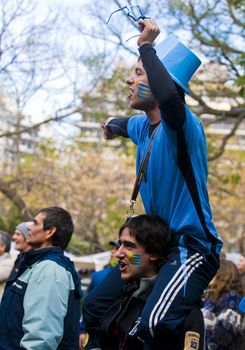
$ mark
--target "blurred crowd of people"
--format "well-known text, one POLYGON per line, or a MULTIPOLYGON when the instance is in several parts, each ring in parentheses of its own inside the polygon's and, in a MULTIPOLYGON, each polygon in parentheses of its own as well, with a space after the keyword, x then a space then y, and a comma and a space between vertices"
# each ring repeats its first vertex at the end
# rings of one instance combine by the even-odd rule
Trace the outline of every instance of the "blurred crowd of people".
MULTIPOLYGON (((241 350, 245 348, 245 318, 244 314, 245 278, 245 256, 241 254, 236 263, 226 259, 225 254, 223 254, 220 263, 220 268, 203 295, 203 305, 202 310, 205 327, 203 337, 205 333, 206 350, 241 350)), ((32 222, 23 222, 17 225, 12 237, 6 231, 0 231, 0 288, 1 298, 7 282, 15 279, 18 274, 19 267, 25 253, 33 250, 33 245, 28 243, 28 236, 29 228, 32 222), (10 255, 11 241, 15 243, 15 249, 20 253, 17 255, 10 255)), ((120 253, 117 253, 120 248, 120 243, 119 238, 109 242, 112 248, 110 259, 104 269, 97 272, 92 272, 90 285, 86 293, 91 293, 94 288, 99 285, 120 260, 120 253)), ((80 323, 79 349, 84 350, 88 341, 88 335, 86 331, 86 327, 81 316, 80 323)), ((194 322, 198 322, 198 317, 194 313, 190 319, 192 323, 195 316, 194 322)), ((53 348, 56 349, 55 344, 53 348)))
MULTIPOLYGON (((239 305, 245 293, 244 287, 242 284, 242 272, 239 273, 238 267, 232 261, 221 259, 220 268, 206 291, 205 290, 203 301, 204 301, 203 312, 205 324, 208 350, 241 350, 245 348, 245 321, 244 316, 239 308, 239 305)), ((242 255, 240 259, 245 258, 242 255)))

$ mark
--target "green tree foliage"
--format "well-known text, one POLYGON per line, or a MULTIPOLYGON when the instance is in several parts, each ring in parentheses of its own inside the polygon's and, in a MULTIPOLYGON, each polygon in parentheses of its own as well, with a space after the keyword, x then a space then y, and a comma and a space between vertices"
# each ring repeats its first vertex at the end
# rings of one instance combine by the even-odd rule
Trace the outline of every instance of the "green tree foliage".
MULTIPOLYGON (((22 156, 20 172, 21 176, 13 182, 12 188, 18 190, 19 196, 25 199, 26 206, 31 209, 32 216, 43 207, 56 205, 65 207, 71 212, 74 219, 76 236, 72 242, 72 247, 75 252, 81 249, 84 253, 102 251, 107 240, 112 239, 117 235, 116 231, 126 216, 126 211, 131 189, 131 180, 134 171, 133 164, 133 157, 126 157, 115 149, 115 154, 102 151, 96 153, 94 147, 79 145, 75 143, 70 146, 61 147, 52 141, 40 144, 35 154, 22 156), (107 225, 109 218, 112 225, 107 225), (80 243, 76 242, 79 236, 80 243)), ((10 208, 4 212, 10 227, 13 214, 10 208)))
POLYGON ((225 250, 236 250, 245 253, 245 228, 244 224, 245 210, 245 185, 244 181, 245 177, 245 171, 244 167, 245 157, 245 152, 241 151, 227 150, 221 158, 213 161, 211 166, 209 168, 209 192, 213 208, 214 221, 217 225, 217 228, 225 244, 225 250))
POLYGON ((111 73, 111 77, 101 77, 96 87, 93 91, 83 93, 81 96, 82 107, 82 114, 84 120, 93 120, 102 122, 103 121, 110 116, 128 116, 130 112, 132 113, 129 108, 128 105, 127 97, 129 93, 126 82, 126 78, 131 74, 131 66, 127 67, 119 63, 118 63, 111 73))
MULTIPOLYGON (((225 243, 230 242, 226 248, 244 249, 241 244, 245 230, 243 225, 244 209, 244 151, 224 151, 230 142, 236 140, 235 143, 239 144, 235 132, 244 120, 244 56, 242 46, 244 42, 244 4, 240 1, 182 1, 144 1, 140 4, 144 13, 157 20, 163 32, 174 33, 185 40, 192 49, 202 56, 203 64, 190 85, 192 98, 188 98, 188 102, 207 127, 222 122, 230 124, 230 131, 226 134, 215 135, 207 134, 209 157, 210 161, 209 168, 209 182, 211 201, 213 205, 215 222, 225 243)), ((117 47, 121 45, 122 49, 131 53, 131 45, 129 49, 125 44, 125 39, 128 28, 137 32, 137 25, 128 18, 125 13, 117 13, 115 21, 107 25, 105 18, 109 18, 105 15, 125 4, 119 1, 110 1, 110 6, 105 2, 98 7, 92 9, 94 16, 100 25, 96 25, 98 36, 103 40, 108 40, 117 47)), ((110 97, 114 104, 114 111, 112 116, 117 116, 118 102, 118 92, 112 90, 120 84, 113 80, 112 88, 106 78, 101 85, 107 84, 110 89, 110 97)), ((112 72, 112 77, 121 79, 121 77, 112 72)), ((103 91, 99 88, 99 94, 102 98, 103 91)), ((125 108, 128 116, 133 113, 125 108)), ((121 62, 118 57, 115 62, 121 62)), ((113 55, 117 51, 112 49, 113 55)), ((125 91, 121 88, 122 93, 125 91)))
MULTIPOLYGON (((63 61, 68 30, 63 32, 64 17, 60 17, 61 11, 51 12, 48 19, 35 24, 33 12, 36 3, 29 0, 0 0, 1 12, 0 19, 1 61, 1 104, 3 95, 10 97, 5 115, 1 107, 1 115, 4 119, 10 112, 15 114, 16 120, 11 130, 1 130, 0 138, 15 138, 15 151, 18 160, 16 170, 8 174, 1 172, 0 177, 1 207, 1 226, 12 230, 19 219, 30 219, 42 206, 61 205, 70 210, 75 219, 77 237, 73 243, 74 249, 81 249, 85 252, 102 250, 106 241, 114 237, 125 216, 134 180, 134 149, 127 141, 113 142, 107 146, 101 139, 88 143, 70 142, 70 147, 64 147, 56 140, 40 142, 35 154, 24 154, 18 151, 20 136, 23 132, 77 113, 81 115, 81 120, 101 122, 110 116, 127 116, 135 113, 128 108, 126 79, 129 75, 138 54, 135 39, 125 42, 129 37, 138 33, 138 24, 130 20, 125 12, 115 14, 109 24, 106 23, 111 12, 125 5, 125 1, 107 0, 90 4, 87 10, 81 5, 81 16, 67 15, 76 29, 86 45, 76 48, 80 59, 63 61), (74 91, 70 104, 63 110, 59 105, 51 116, 27 126, 22 125, 24 118, 23 109, 29 100, 39 89, 59 75, 67 78, 74 91), (82 21, 80 27, 74 18, 81 18, 86 12, 91 24, 82 21), (75 102, 79 89, 80 107, 76 108, 75 102), (63 36, 63 46, 56 40, 59 35, 63 36), (18 27, 20 17, 25 25, 18 27), (69 69, 75 65, 76 74, 69 69), (83 75, 79 72, 83 65, 83 75)), ((204 0, 171 0, 141 0, 140 5, 145 14, 156 19, 162 30, 162 38, 172 32, 177 35, 202 57, 203 65, 189 86, 193 94, 188 103, 206 125, 223 121, 231 123, 230 132, 224 136, 208 135, 208 145, 210 164, 209 184, 214 216, 225 242, 241 249, 244 215, 244 152, 226 150, 226 146, 235 136, 235 132, 244 119, 244 49, 244 1, 235 0, 204 0)), ((72 40, 69 40, 69 55, 73 50, 72 40)), ((87 132, 81 127, 81 137, 87 137, 87 132)), ((137 214, 143 210, 140 202, 137 206, 137 214)), ((50 90, 48 98, 52 98, 54 90, 50 90)), ((134 3, 128 0, 129 6, 134 3)))
MULTIPOLYGON (((200 2, 195 0, 149 1, 145 0, 140 3, 141 8, 144 13, 152 18, 156 19, 164 34, 173 33, 183 40, 203 58, 203 65, 200 69, 190 85, 193 99, 187 102, 192 104, 192 109, 206 122, 208 116, 209 124, 227 120, 233 124, 230 134, 222 139, 219 149, 214 154, 210 154, 210 160, 221 156, 225 145, 244 119, 244 25, 244 5, 243 1, 225 0, 209 0, 200 2)), ((125 5, 122 1, 115 0, 113 1, 106 1, 102 4, 90 5, 90 9, 96 24, 93 34, 99 37, 101 41, 109 42, 112 48, 106 55, 117 57, 124 63, 124 59, 120 59, 119 47, 129 54, 136 53, 136 43, 133 51, 131 45, 126 43, 126 39, 133 30, 135 35, 138 30, 137 23, 131 20, 127 15, 127 11, 117 12, 109 23, 106 23, 111 12, 125 5)), ((128 5, 134 4, 129 0, 128 5)))

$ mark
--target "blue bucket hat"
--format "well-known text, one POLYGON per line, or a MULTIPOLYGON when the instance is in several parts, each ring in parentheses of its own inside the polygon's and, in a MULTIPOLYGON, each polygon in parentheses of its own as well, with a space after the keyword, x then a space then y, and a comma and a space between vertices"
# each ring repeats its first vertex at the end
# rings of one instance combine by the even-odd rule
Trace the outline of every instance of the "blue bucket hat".
POLYGON ((187 84, 198 68, 201 64, 200 59, 176 37, 173 35, 171 35, 161 42, 155 47, 157 55, 171 76, 174 81, 181 87, 182 87, 187 94, 190 94, 187 84))

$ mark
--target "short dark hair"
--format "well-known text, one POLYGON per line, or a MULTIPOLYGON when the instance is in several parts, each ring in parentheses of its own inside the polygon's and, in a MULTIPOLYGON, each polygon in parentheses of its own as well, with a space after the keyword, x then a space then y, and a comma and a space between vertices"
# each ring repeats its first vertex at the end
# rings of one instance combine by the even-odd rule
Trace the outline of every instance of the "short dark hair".
POLYGON ((172 238, 172 234, 167 225, 159 216, 153 215, 142 214, 137 216, 136 216, 129 219, 120 227, 119 232, 119 239, 125 227, 129 230, 129 234, 134 237, 141 246, 145 249, 146 253, 156 255, 160 257, 156 262, 159 267, 164 263, 167 257, 171 244, 172 238))
POLYGON ((0 230, 0 243, 1 245, 5 245, 5 252, 9 253, 11 246, 11 238, 9 234, 7 232, 0 230))
POLYGON ((64 209, 60 207, 47 207, 49 208, 44 208, 39 211, 39 213, 44 213, 45 217, 43 223, 43 229, 46 230, 50 229, 50 228, 54 227, 56 228, 56 232, 54 234, 52 238, 52 244, 55 246, 59 246, 65 249, 68 245, 72 236, 74 228, 73 221, 71 216, 69 212, 64 209))

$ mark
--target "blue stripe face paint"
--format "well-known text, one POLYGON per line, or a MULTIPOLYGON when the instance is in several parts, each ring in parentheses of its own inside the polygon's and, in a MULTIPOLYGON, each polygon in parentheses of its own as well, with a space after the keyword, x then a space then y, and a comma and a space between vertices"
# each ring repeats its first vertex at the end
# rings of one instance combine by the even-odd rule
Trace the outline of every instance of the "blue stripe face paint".
POLYGON ((131 252, 127 254, 127 256, 132 264, 135 265, 140 265, 141 263, 141 254, 138 254, 136 253, 131 252))
POLYGON ((141 100, 145 100, 149 98, 150 97, 152 97, 152 93, 148 84, 141 82, 140 83, 137 79, 136 83, 137 89, 138 87, 137 92, 137 97, 141 99, 141 100))

